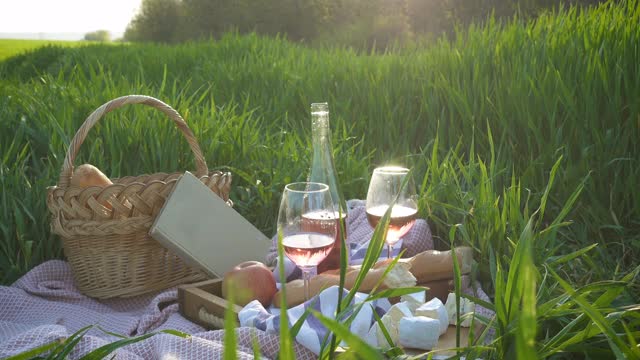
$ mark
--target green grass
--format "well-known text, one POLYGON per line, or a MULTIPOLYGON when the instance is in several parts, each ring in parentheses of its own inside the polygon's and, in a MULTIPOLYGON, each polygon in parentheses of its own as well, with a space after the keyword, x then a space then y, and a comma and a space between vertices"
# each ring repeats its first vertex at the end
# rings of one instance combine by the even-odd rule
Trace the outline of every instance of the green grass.
MULTIPOLYGON (((347 49, 314 49, 280 39, 230 35, 217 41, 171 45, 94 45, 76 48, 47 47, 0 62, 0 280, 8 284, 42 260, 62 256, 58 239, 50 234, 45 189, 56 182, 69 141, 89 113, 110 99, 128 94, 148 94, 171 104, 184 116, 195 133, 211 168, 224 167, 234 172, 233 198, 236 209, 266 234, 273 235, 279 196, 286 183, 305 179, 311 153, 309 103, 329 101, 337 166, 345 198, 364 198, 372 168, 392 160, 411 167, 421 188, 421 214, 429 220, 438 247, 469 245, 476 249, 477 277, 492 297, 497 319, 485 319, 498 335, 487 347, 474 348, 484 358, 536 357, 637 358, 640 292, 637 277, 640 248, 640 98, 640 5, 637 0, 606 4, 587 11, 572 8, 543 15, 533 22, 494 23, 461 31, 456 40, 391 50, 383 54, 359 54, 347 49)), ((186 143, 162 114, 134 105, 110 114, 89 133, 76 163, 91 162, 111 177, 193 169, 193 162, 186 143)))
POLYGON ((13 56, 14 56, 46 46, 73 47, 83 46, 92 43, 85 41, 75 41, 53 40, 35 40, 13 39, 0 39, 0 61, 13 56))

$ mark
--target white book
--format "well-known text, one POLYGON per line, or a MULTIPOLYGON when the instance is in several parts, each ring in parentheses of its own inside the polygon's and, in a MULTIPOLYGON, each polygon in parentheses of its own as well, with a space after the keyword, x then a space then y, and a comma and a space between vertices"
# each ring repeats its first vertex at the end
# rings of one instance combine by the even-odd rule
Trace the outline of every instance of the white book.
POLYGON ((212 276, 221 278, 228 271, 241 262, 253 260, 263 262, 271 243, 268 238, 212 191, 190 172, 186 172, 178 181, 150 229, 149 233, 152 237, 184 260, 190 266, 201 269, 212 276))

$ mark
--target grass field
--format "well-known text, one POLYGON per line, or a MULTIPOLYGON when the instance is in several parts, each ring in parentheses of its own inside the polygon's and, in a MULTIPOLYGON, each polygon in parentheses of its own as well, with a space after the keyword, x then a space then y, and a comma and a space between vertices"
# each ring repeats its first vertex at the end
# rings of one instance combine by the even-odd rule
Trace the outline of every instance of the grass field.
POLYGON ((0 39, 0 60, 3 60, 12 56, 19 55, 32 50, 45 46, 74 47, 82 46, 92 43, 85 41, 41 40, 4 39, 0 39))
MULTIPOLYGON (((498 316, 491 324, 497 335, 487 348, 478 348, 484 358, 599 358, 640 358, 638 259, 640 255, 640 46, 640 13, 638 1, 622 1, 587 11, 572 9, 544 15, 532 22, 491 23, 461 32, 455 41, 440 41, 427 47, 395 49, 384 54, 358 54, 347 49, 313 49, 276 39, 230 35, 218 41, 171 45, 94 45, 77 48, 47 47, 0 62, 0 222, 0 279, 7 284, 41 261, 61 256, 59 240, 50 234, 45 199, 46 187, 55 184, 70 139, 89 113, 109 99, 133 93, 152 95, 174 106, 193 128, 211 168, 222 167, 234 172, 233 198, 238 211, 267 234, 273 235, 278 199, 285 183, 305 179, 310 155, 310 102, 329 101, 337 165, 346 198, 364 198, 372 168, 391 161, 413 167, 421 190, 421 214, 428 219, 440 247, 468 244, 476 249, 477 275, 484 288, 497 296, 492 299, 498 316)), ((194 168, 187 145, 164 117, 148 109, 131 107, 111 113, 89 133, 76 163, 94 163, 111 177, 194 168)))

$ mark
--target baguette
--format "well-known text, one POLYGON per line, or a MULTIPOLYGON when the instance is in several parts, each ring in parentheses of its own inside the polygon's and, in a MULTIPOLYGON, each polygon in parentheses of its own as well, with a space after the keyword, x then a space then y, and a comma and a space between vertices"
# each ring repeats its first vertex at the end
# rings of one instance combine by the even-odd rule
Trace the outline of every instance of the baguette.
MULTIPOLYGON (((408 264, 398 264, 391 269, 378 289, 380 289, 416 286, 416 280, 410 272, 408 264)), ((309 285, 309 292, 310 296, 315 296, 327 287, 339 285, 339 275, 334 272, 326 272, 310 278, 309 285)), ((295 280, 285 284, 286 294, 286 301, 287 307, 295 306, 304 302, 304 284, 303 280, 295 280)), ((380 280, 386 270, 386 267, 379 267, 369 271, 360 286, 358 291, 367 293, 373 290, 380 280)), ((350 267, 347 271, 345 277, 345 288, 350 289, 354 286, 359 271, 359 267, 350 267)), ((280 295, 281 291, 278 291, 273 298, 273 303, 275 307, 281 307, 281 299, 280 295)))
MULTIPOLYGON (((437 284, 438 290, 435 296, 439 297, 443 295, 445 284, 451 284, 447 281, 443 283, 438 281, 453 279, 454 275, 452 251, 445 251, 429 250, 418 254, 411 258, 400 259, 394 268, 390 271, 380 289, 391 288, 409 287, 418 284, 437 284)), ((309 288, 309 293, 312 298, 325 288, 335 285, 339 285, 339 272, 335 270, 320 274, 310 279, 309 288)), ((360 292, 370 292, 380 279, 392 260, 388 259, 376 263, 366 276, 359 289, 360 292)), ((302 280, 295 280, 285 284, 287 298, 286 302, 288 307, 294 306, 304 302, 304 284, 302 280)), ((461 274, 470 274, 473 258, 472 248, 467 247, 457 247, 456 252, 461 274)), ((345 288, 351 289, 360 270, 360 266, 350 266, 347 270, 345 277, 345 288)), ((274 296, 273 305, 280 308, 280 291, 274 296)))
MULTIPOLYGON (((416 277, 418 284, 436 280, 453 279, 454 275, 453 258, 451 255, 451 250, 446 251, 428 250, 415 255, 410 258, 405 258, 399 259, 398 263, 409 264, 411 273, 416 277)), ((457 247, 456 252, 461 274, 470 274, 473 261, 473 253, 471 247, 457 247)), ((375 263, 374 268, 385 266, 393 260, 391 258, 375 263)))
POLYGON ((74 171, 70 182, 71 186, 75 186, 84 188, 92 186, 96 186, 103 187, 107 186, 112 185, 112 181, 103 173, 96 167, 90 164, 84 164, 77 167, 74 171))
MULTIPOLYGON (((454 275, 453 258, 451 254, 451 250, 447 251, 428 250, 418 254, 411 258, 405 259, 400 259, 400 262, 406 262, 411 265, 410 269, 411 273, 415 276, 419 284, 436 280, 453 279, 454 275)), ((473 262, 473 250, 469 247, 459 247, 455 249, 461 274, 470 274, 473 262)))
MULTIPOLYGON (((99 187, 104 188, 113 184, 109 178, 96 167, 90 164, 84 164, 77 167, 74 171, 70 181, 70 186, 73 187, 85 188, 92 187, 99 187)), ((104 212, 104 216, 109 216, 109 210, 112 210, 112 206, 107 199, 99 202, 99 204, 104 208, 97 211, 104 212)), ((115 199, 115 196, 111 195, 109 199, 115 199)), ((93 197, 95 200, 95 195, 93 197)))
MULTIPOLYGON (((449 293, 454 292, 455 290, 454 279, 443 279, 441 280, 436 280, 420 283, 420 286, 423 286, 428 289, 426 295, 427 293, 425 300, 428 301, 436 297, 444 303, 446 302, 449 293)), ((469 287, 471 283, 470 275, 461 275, 461 288, 464 289, 469 287)))

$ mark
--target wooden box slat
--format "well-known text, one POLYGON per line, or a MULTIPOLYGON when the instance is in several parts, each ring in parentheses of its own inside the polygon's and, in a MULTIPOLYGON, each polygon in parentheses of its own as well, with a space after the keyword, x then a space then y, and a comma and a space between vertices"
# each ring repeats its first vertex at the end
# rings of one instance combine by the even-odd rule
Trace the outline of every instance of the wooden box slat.
MULTIPOLYGON (((213 327, 208 323, 200 319, 199 312, 202 307, 208 313, 224 320, 225 311, 230 304, 221 296, 222 279, 213 279, 191 284, 178 286, 178 297, 180 313, 188 319, 206 328, 212 329, 213 327)), ((439 297, 444 303, 449 292, 453 290, 453 284, 452 280, 441 280, 420 285, 429 288, 427 295, 427 301, 434 297, 439 297)), ((442 335, 439 340, 436 349, 443 350, 455 347, 456 339, 456 330, 455 326, 450 326, 446 334, 442 335)), ((469 328, 461 328, 460 337, 460 343, 462 347, 468 344, 469 338, 469 328)), ((404 349, 408 355, 416 355, 425 351, 411 349, 404 349)), ((236 305, 232 305, 235 315, 238 324, 238 314, 243 307, 236 305)), ((438 353, 442 355, 455 355, 454 351, 444 351, 438 353)), ((478 326, 475 333, 477 337, 482 332, 482 326, 478 326)), ((339 353, 344 349, 338 349, 339 353)))
POLYGON ((180 313, 186 318, 206 328, 211 328, 211 324, 206 322, 201 319, 199 314, 202 307, 208 313, 213 315, 219 318, 224 319, 226 309, 229 305, 233 306, 233 311, 236 316, 236 322, 238 322, 237 316, 242 307, 234 304, 230 304, 221 296, 222 288, 222 279, 213 279, 192 284, 184 285, 178 287, 178 298, 180 313))
MULTIPOLYGON (((222 279, 213 279, 191 284, 178 286, 178 297, 180 313, 188 319, 210 329, 212 325, 202 321, 199 315, 200 309, 203 308, 206 312, 219 318, 223 319, 225 315, 225 311, 229 304, 222 296, 222 279)), ((453 284, 452 280, 439 280, 419 285, 429 289, 427 292, 427 301, 434 297, 438 297, 445 303, 448 293, 453 290, 453 284)), ((233 304, 233 311, 237 316, 242 307, 233 304)))

